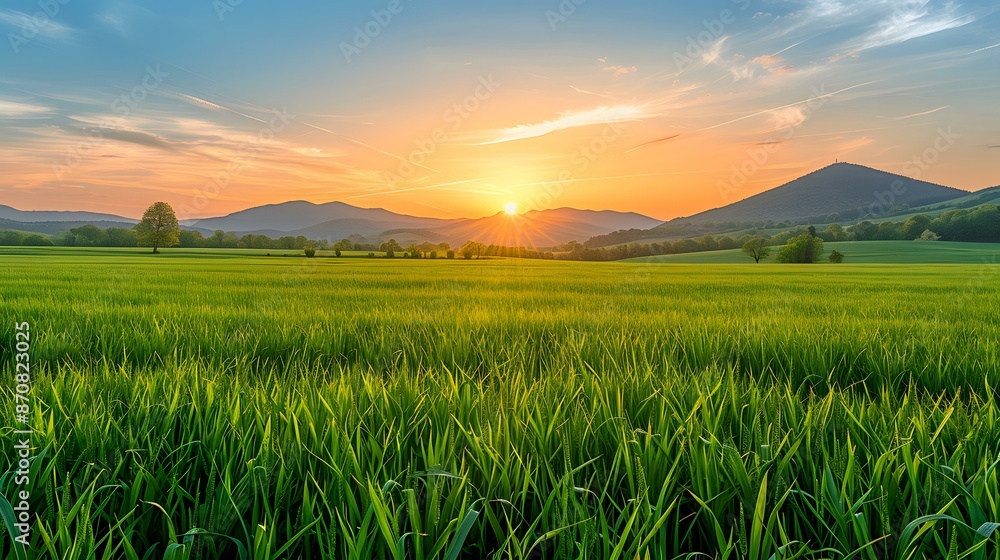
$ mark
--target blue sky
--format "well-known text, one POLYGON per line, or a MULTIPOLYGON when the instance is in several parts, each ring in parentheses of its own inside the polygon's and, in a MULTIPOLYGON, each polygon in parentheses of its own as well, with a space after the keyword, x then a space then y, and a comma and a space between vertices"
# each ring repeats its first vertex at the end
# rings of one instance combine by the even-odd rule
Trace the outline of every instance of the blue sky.
POLYGON ((1000 118, 995 101, 1000 84, 1000 7, 989 1, 845 0, 668 2, 528 1, 453 3, 413 0, 350 3, 248 0, 155 2, 69 0, 17 1, 0 9, 0 203, 26 209, 86 209, 136 216, 154 200, 167 200, 188 217, 221 214, 259 204, 302 198, 318 202, 336 200, 408 213, 448 217, 492 214, 512 201, 524 209, 566 206, 640 211, 666 220, 748 197, 839 159, 971 190, 999 184, 1000 118))

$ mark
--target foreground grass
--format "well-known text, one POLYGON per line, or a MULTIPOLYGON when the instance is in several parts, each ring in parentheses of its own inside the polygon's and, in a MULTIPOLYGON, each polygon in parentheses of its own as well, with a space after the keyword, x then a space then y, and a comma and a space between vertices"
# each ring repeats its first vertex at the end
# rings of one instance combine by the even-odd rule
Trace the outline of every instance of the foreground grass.
MULTIPOLYGON (((997 395, 998 288, 994 268, 969 266, 705 267, 510 261, 405 262, 206 257, 202 251, 161 259, 123 250, 106 255, 8 255, 0 273, 4 376, 11 377, 13 321, 30 320, 35 338, 33 509, 37 515, 33 556, 52 558, 252 557, 257 558, 669 558, 700 552, 719 558, 815 558, 1000 557, 992 522, 999 521, 997 395)), ((11 450, 14 435, 3 431, 3 447, 11 450)), ((7 497, 14 487, 7 476, 0 487, 7 497)), ((2 555, 15 557, 8 539, 2 555)))

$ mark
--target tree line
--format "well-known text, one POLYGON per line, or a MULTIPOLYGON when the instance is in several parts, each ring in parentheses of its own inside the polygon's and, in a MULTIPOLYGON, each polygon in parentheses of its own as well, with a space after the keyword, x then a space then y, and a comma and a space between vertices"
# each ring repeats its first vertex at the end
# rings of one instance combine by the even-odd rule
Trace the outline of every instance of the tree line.
MULTIPOLYGON (((949 210, 936 217, 924 214, 913 215, 904 221, 862 222, 846 227, 835 223, 814 234, 817 239, 827 242, 893 240, 931 240, 975 242, 1000 242, 1000 207, 991 203, 968 209, 949 210)), ((573 242, 555 248, 557 258, 591 261, 607 261, 649 256, 679 254, 741 248, 754 239, 762 239, 765 247, 785 246, 790 240, 809 234, 811 226, 799 226, 772 235, 760 229, 751 229, 739 236, 707 234, 699 237, 645 244, 637 243, 625 243, 609 247, 590 247, 590 242, 583 244, 573 242)), ((629 230, 619 232, 624 237, 636 235, 629 230)))
MULTIPOLYGON (((381 251, 386 257, 474 259, 485 257, 611 261, 631 258, 745 248, 749 242, 758 243, 760 248, 779 247, 805 235, 822 242, 891 240, 1000 242, 1000 207, 988 204, 968 209, 949 210, 936 217, 924 214, 913 215, 904 221, 862 222, 846 227, 833 223, 820 232, 812 226, 800 226, 772 234, 753 228, 739 236, 707 234, 697 237, 644 244, 624 243, 608 247, 590 247, 593 239, 583 244, 573 241, 547 250, 491 245, 469 241, 456 250, 447 243, 412 244, 405 248, 393 239, 377 244, 343 239, 339 241, 312 240, 300 235, 274 238, 259 234, 246 234, 242 236, 220 230, 207 237, 198 231, 180 230, 168 204, 156 203, 148 209, 141 222, 133 228, 112 227, 104 229, 91 225, 81 226, 52 237, 15 231, 0 231, 0 246, 36 246, 125 247, 146 246, 157 247, 178 246, 185 248, 237 248, 291 250, 334 250, 338 257, 345 251, 368 251, 370 257, 381 251)), ((635 235, 632 231, 620 232, 626 237, 635 235)))

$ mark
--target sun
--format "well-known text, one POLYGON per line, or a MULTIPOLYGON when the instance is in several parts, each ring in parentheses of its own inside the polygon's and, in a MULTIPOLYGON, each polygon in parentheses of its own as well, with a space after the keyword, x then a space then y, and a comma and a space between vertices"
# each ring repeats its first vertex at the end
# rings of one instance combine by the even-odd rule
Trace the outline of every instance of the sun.
POLYGON ((517 214, 517 204, 513 202, 509 202, 504 205, 504 210, 506 214, 512 216, 517 214))

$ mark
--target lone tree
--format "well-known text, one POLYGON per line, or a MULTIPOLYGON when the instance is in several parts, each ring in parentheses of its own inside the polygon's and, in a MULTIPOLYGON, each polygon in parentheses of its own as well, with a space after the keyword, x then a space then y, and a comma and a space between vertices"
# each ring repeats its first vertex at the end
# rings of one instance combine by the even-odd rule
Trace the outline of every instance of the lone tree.
POLYGON ((158 253, 159 247, 175 246, 179 244, 179 237, 180 231, 178 221, 172 207, 164 202, 156 202, 146 210, 141 221, 133 228, 137 235, 137 246, 153 247, 153 254, 158 253))
POLYGON ((742 248, 742 252, 754 259, 756 263, 768 258, 771 253, 771 248, 765 246, 766 240, 763 238, 755 238, 746 242, 742 248))
POLYGON ((844 255, 838 251, 834 249, 831 253, 828 258, 830 263, 843 263, 844 259, 844 255))

